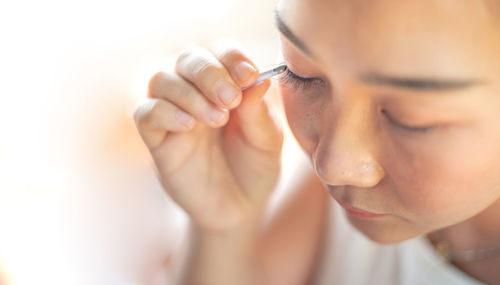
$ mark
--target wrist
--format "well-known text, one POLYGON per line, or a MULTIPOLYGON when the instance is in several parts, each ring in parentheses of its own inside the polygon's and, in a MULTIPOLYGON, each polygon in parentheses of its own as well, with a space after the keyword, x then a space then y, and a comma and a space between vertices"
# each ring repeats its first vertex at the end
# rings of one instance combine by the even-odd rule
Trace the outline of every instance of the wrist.
POLYGON ((255 215, 239 219, 230 224, 208 226, 204 224, 199 224, 191 220, 189 223, 189 235, 197 242, 206 242, 215 243, 219 242, 240 243, 244 241, 249 242, 257 238, 261 232, 264 219, 263 220, 263 215, 255 215))
POLYGON ((261 230, 266 212, 266 207, 257 207, 254 205, 250 205, 246 208, 248 209, 240 208, 234 211, 225 211, 222 213, 213 216, 200 214, 193 216, 190 215, 190 223, 189 227, 192 234, 207 237, 229 238, 229 237, 241 235, 255 235, 261 230))
POLYGON ((259 269, 257 255, 258 237, 260 230, 253 225, 251 226, 229 229, 222 231, 208 231, 198 228, 194 225, 190 223, 189 234, 189 257, 186 266, 186 270, 183 275, 185 277, 183 284, 262 284, 262 282, 255 282, 263 277, 259 269))

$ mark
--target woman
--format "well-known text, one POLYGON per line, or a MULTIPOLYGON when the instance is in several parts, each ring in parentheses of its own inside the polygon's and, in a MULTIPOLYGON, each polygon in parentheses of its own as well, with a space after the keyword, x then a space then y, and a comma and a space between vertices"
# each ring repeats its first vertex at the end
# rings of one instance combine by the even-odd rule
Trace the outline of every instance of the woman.
POLYGON ((452 283, 457 284, 500 284, 500 128, 498 117, 500 106, 500 1, 471 1, 413 0, 401 1, 283 0, 278 5, 276 15, 287 73, 280 78, 280 89, 290 127, 300 145, 309 156, 315 173, 306 174, 270 224, 262 233, 261 225, 267 200, 278 178, 282 136, 263 97, 270 84, 269 79, 242 92, 239 87, 251 85, 259 74, 250 59, 235 47, 217 43, 209 49, 198 47, 187 49, 178 57, 174 72, 160 72, 151 79, 148 102, 137 109, 135 116, 137 126, 154 159, 161 182, 168 194, 189 214, 191 223, 191 247, 184 254, 187 266, 179 275, 183 284, 390 284, 452 283))

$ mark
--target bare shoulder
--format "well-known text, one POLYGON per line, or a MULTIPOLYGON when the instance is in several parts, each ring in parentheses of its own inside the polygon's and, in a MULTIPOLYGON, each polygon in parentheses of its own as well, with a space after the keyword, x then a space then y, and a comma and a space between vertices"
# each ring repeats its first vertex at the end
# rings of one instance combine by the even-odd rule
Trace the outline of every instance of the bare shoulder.
POLYGON ((327 218, 329 197, 327 192, 317 177, 312 171, 305 171, 290 190, 285 197, 266 228, 261 244, 260 261, 271 284, 305 284, 312 272, 321 249, 321 242, 327 218))

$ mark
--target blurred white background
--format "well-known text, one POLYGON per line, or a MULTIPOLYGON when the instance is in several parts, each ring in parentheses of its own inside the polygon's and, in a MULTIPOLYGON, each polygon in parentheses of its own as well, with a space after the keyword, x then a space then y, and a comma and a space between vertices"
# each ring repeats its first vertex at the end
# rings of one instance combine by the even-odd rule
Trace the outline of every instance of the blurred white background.
MULTIPOLYGON (((277 1, 255 0, 183 0, 101 1, 23 0, 17 1, 3 1, 0 5, 0 97, 0 284, 165 284, 165 267, 168 262, 168 249, 178 243, 186 217, 164 194, 155 177, 149 156, 135 129, 131 115, 137 102, 145 96, 148 79, 157 71, 170 68, 177 54, 188 45, 209 43, 212 39, 229 38, 241 41, 259 67, 266 68, 277 62, 279 55, 278 34, 274 26, 273 11, 277 1)), ((284 186, 297 160, 304 159, 289 138, 284 151, 284 172, 280 189, 284 186)))

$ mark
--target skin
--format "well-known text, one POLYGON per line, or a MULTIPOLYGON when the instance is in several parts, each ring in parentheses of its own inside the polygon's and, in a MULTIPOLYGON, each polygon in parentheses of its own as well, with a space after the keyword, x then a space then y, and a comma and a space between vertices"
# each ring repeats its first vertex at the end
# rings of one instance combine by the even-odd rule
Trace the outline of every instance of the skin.
MULTIPOLYGON (((382 243, 394 243, 425 234, 434 241, 437 229, 456 249, 474 249, 500 246, 500 125, 497 118, 500 104, 500 31, 494 2, 470 1, 381 1, 282 0, 276 12, 293 34, 304 43, 306 50, 281 33, 283 56, 291 71, 302 77, 315 78, 314 83, 304 88, 284 81, 280 87, 290 127, 299 143, 309 156, 317 174, 334 199, 369 212, 388 215, 372 219, 365 219, 347 215, 351 224, 372 240, 382 243), (454 80, 474 82, 463 87, 446 89, 414 88, 367 80, 367 74, 413 79, 454 80), (430 128, 424 131, 405 127, 430 128)), ((500 267, 500 259, 455 265, 478 279, 492 283, 500 277, 494 269, 500 267)))
MULTIPOLYGON (((275 187, 279 175, 282 134, 264 97, 269 86, 269 79, 242 92, 239 87, 251 85, 258 77, 258 69, 235 43, 218 42, 208 48, 190 47, 180 54, 173 71, 158 73, 151 78, 147 101, 137 108, 134 117, 138 130, 153 158, 158 177, 168 195, 190 216, 189 245, 176 255, 176 278, 180 284, 297 284, 313 271, 326 209, 324 185, 334 199, 362 210, 385 215, 374 219, 364 219, 348 215, 351 224, 372 240, 382 243, 396 243, 416 236, 427 235, 434 241, 437 231, 457 249, 471 249, 498 246, 500 236, 500 126, 497 122, 500 105, 500 29, 498 25, 498 1, 430 0, 385 1, 283 0, 276 10, 290 29, 308 48, 307 54, 282 34, 282 50, 289 69, 299 75, 315 79, 308 86, 283 80, 280 87, 290 127, 303 149, 310 157, 315 173, 296 185, 297 189, 263 233, 261 227, 269 195, 275 187), (232 87, 233 99, 225 103, 219 95, 221 79, 232 87)), ((499 280, 500 257, 455 266, 477 279, 493 284, 499 280)))
POLYGON ((175 268, 183 268, 183 264, 188 264, 188 268, 176 270, 174 284, 262 284, 256 259, 256 242, 260 233, 260 226, 269 195, 274 188, 279 176, 282 134, 263 98, 270 84, 269 79, 241 92, 240 87, 251 85, 258 78, 258 71, 252 62, 234 42, 215 42, 210 48, 194 47, 186 48, 178 57, 173 72, 158 72, 150 79, 148 97, 135 111, 134 118, 139 132, 154 160, 158 177, 166 192, 190 217, 189 245, 179 255, 183 258, 175 258, 175 268), (232 100, 221 100, 221 94, 232 95, 232 100))

